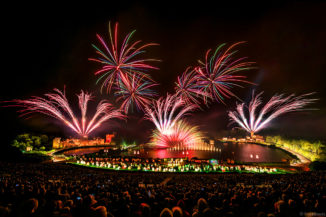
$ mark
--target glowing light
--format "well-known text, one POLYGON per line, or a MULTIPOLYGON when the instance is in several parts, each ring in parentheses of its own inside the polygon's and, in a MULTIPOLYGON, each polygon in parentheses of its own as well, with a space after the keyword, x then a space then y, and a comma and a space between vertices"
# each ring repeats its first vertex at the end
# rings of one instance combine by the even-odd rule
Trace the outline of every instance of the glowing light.
POLYGON ((172 147, 178 147, 178 149, 184 147, 196 147, 196 145, 200 143, 203 138, 203 137, 197 126, 191 126, 182 121, 178 121, 170 130, 169 134, 161 133, 158 129, 154 130, 151 140, 150 144, 157 147, 165 147, 163 148, 172 147))
POLYGON ((156 101, 153 101, 151 106, 145 106, 146 115, 147 119, 151 120, 155 125, 157 130, 162 134, 168 135, 173 131, 173 127, 180 119, 191 111, 198 107, 193 104, 185 106, 185 101, 181 98, 174 95, 170 95, 168 94, 166 98, 161 98, 156 101))
POLYGON ((228 116, 230 117, 231 121, 236 123, 242 128, 253 135, 255 133, 267 127, 270 122, 277 117, 283 114, 294 111, 298 111, 303 110, 303 107, 316 101, 316 99, 309 99, 305 97, 311 95, 311 93, 302 95, 295 97, 294 94, 284 97, 283 94, 279 95, 275 95, 265 104, 256 116, 256 111, 258 107, 262 104, 261 98, 262 92, 255 96, 254 91, 252 94, 252 99, 248 107, 249 116, 247 120, 247 118, 244 109, 245 103, 237 104, 235 111, 229 111, 228 116))
POLYGON ((54 118, 61 121, 79 135, 85 137, 86 137, 96 129, 103 123, 113 118, 117 118, 121 119, 125 117, 123 116, 119 110, 114 109, 112 105, 108 101, 104 100, 100 101, 96 109, 95 113, 88 123, 86 116, 87 112, 87 107, 88 101, 92 99, 92 95, 87 93, 83 91, 78 95, 79 102, 79 106, 81 111, 81 121, 78 121, 76 116, 72 110, 66 97, 65 93, 57 89, 53 89, 55 93, 51 93, 45 94, 46 98, 38 97, 33 97, 27 100, 20 100, 18 99, 10 101, 15 104, 8 106, 19 107, 23 108, 19 112, 23 114, 21 116, 31 115, 29 114, 34 113, 40 113, 54 118))
POLYGON ((97 62, 103 65, 101 69, 95 72, 95 75, 100 75, 99 79, 97 80, 97 84, 100 80, 104 79, 102 84, 101 91, 105 87, 107 87, 107 93, 111 90, 113 84, 116 84, 121 77, 121 75, 130 75, 134 74, 146 76, 147 78, 151 78, 145 72, 150 69, 159 69, 146 63, 153 61, 159 61, 154 59, 134 59, 140 55, 140 54, 145 53, 144 49, 149 46, 158 45, 154 43, 145 44, 137 48, 137 47, 141 41, 137 41, 133 43, 130 40, 134 34, 136 30, 133 31, 126 35, 119 49, 118 42, 118 23, 115 24, 114 37, 113 36, 110 23, 109 24, 109 31, 110 43, 111 47, 109 47, 101 36, 97 34, 97 37, 103 47, 104 51, 94 45, 91 45, 96 49, 96 53, 100 56, 97 58, 89 58, 89 60, 97 62))
POLYGON ((199 78, 195 70, 194 70, 189 67, 183 72, 183 74, 177 78, 176 87, 175 86, 176 94, 180 97, 188 104, 194 104, 199 105, 198 97, 210 97, 210 95, 202 90, 198 83, 199 78))
POLYGON ((202 92, 206 92, 208 95, 203 96, 206 104, 209 97, 210 96, 218 101, 222 102, 226 99, 236 95, 231 92, 231 88, 235 86, 242 87, 238 83, 251 83, 245 80, 247 76, 237 75, 233 74, 255 68, 251 66, 254 62, 245 62, 245 57, 237 59, 232 58, 237 51, 232 51, 233 48, 244 42, 239 42, 234 44, 229 47, 224 51, 221 49, 226 45, 224 44, 219 45, 211 57, 211 50, 206 51, 205 62, 199 61, 200 66, 196 67, 195 69, 197 73, 197 84, 201 89, 202 92))
POLYGON ((191 146, 199 142, 202 137, 197 127, 190 126, 181 120, 184 116, 197 107, 197 105, 193 104, 187 105, 184 100, 176 95, 167 95, 167 98, 161 98, 156 101, 153 101, 151 107, 147 106, 146 109, 146 117, 150 120, 155 124, 156 128, 153 132, 151 143, 152 145, 162 147, 169 147, 177 145, 187 146, 191 146))
POLYGON ((149 89, 158 84, 153 83, 149 80, 148 80, 143 76, 138 76, 134 73, 132 76, 124 74, 121 74, 118 84, 118 87, 116 92, 115 93, 116 96, 118 96, 117 101, 122 101, 121 108, 126 113, 128 113, 130 107, 132 108, 134 104, 138 110, 144 110, 144 106, 145 107, 150 104, 154 96, 158 96, 157 95, 154 91, 149 89))

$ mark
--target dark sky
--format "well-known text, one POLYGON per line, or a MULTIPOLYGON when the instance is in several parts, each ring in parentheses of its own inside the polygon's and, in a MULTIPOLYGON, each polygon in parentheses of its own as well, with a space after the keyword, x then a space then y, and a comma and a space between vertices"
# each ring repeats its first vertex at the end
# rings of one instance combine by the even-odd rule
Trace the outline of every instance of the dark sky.
MULTIPOLYGON (((312 107, 319 110, 300 112, 282 116, 271 123, 270 128, 261 132, 275 134, 282 133, 292 137, 326 139, 326 41, 326 4, 309 1, 289 2, 284 1, 280 3, 272 1, 268 4, 246 3, 240 4, 236 2, 213 4, 203 1, 176 5, 167 3, 155 4, 135 3, 129 4, 125 1, 121 3, 107 3, 105 4, 64 5, 52 4, 37 5, 12 3, 2 9, 10 13, 1 15, 1 46, 2 58, 1 101, 17 98, 27 98, 33 95, 39 96, 56 88, 62 89, 66 85, 67 94, 71 102, 77 103, 76 93, 82 89, 91 91, 96 95, 98 100, 109 98, 106 94, 99 94, 99 86, 95 85, 96 78, 93 73, 100 67, 96 63, 88 61, 88 57, 96 57, 95 52, 91 46, 92 42, 98 44, 95 34, 99 33, 103 36, 108 36, 108 21, 119 22, 120 39, 133 29, 138 30, 132 39, 159 43, 160 46, 148 48, 148 56, 163 60, 155 65, 161 69, 150 73, 161 86, 157 89, 161 96, 173 91, 175 79, 186 67, 195 65, 198 59, 203 59, 206 50, 225 42, 229 44, 239 41, 247 41, 247 43, 238 47, 240 56, 248 56, 249 60, 257 62, 257 69, 246 73, 250 80, 259 85, 255 87, 248 85, 241 89, 233 89, 240 98, 248 101, 252 88, 264 92, 265 101, 275 93, 299 94, 316 91, 315 97, 320 99, 312 107)), ((2 137, 10 141, 15 134, 31 131, 62 135, 67 137, 73 133, 59 125, 52 119, 37 115, 28 120, 19 119, 15 109, 11 108, 1 108, 2 137)), ((209 136, 218 136, 233 128, 228 125, 227 110, 234 108, 236 99, 225 100, 226 105, 215 103, 190 117, 189 121, 199 125, 209 136)), ((102 135, 113 130, 129 140, 133 138, 144 142, 153 127, 151 123, 142 119, 142 113, 132 115, 126 123, 113 123, 111 128, 99 130, 95 135, 102 135)))

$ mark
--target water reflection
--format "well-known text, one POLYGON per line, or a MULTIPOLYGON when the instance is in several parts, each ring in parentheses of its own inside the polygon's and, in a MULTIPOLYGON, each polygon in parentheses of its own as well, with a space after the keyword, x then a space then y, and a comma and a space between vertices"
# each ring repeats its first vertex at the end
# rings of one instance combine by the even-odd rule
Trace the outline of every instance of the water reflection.
MULTIPOLYGON (((121 153, 121 156, 134 156, 148 158, 182 158, 187 157, 190 159, 195 157, 199 159, 213 159, 226 160, 228 159, 237 161, 248 162, 282 162, 287 161, 293 158, 287 154, 283 151, 279 149, 275 149, 268 147, 255 144, 235 143, 218 143, 214 151, 210 150, 203 151, 199 150, 180 150, 158 149, 146 149, 141 151, 137 150, 133 150, 129 152, 125 152, 121 153)), ((71 150, 64 153, 67 155, 80 155, 97 152, 100 150, 109 150, 110 148, 97 147, 88 148, 79 149, 71 150)))

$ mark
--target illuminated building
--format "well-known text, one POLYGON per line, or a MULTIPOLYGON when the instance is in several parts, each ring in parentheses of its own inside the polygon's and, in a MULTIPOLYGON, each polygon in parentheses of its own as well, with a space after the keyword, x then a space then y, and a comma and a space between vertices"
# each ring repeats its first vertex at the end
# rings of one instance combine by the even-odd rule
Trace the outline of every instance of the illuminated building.
POLYGON ((115 145, 115 142, 111 139, 116 135, 114 134, 107 134, 106 137, 106 139, 100 138, 95 138, 91 139, 83 138, 82 139, 76 138, 71 138, 64 140, 63 140, 59 137, 54 138, 53 141, 53 148, 56 149, 66 148, 79 147, 89 146, 108 145, 115 145))
POLYGON ((53 148, 56 149, 63 148, 61 141, 61 138, 59 137, 57 137, 53 139, 53 148))
POLYGON ((110 144, 112 142, 112 138, 116 137, 115 136, 115 133, 111 134, 106 134, 106 139, 105 143, 110 144))

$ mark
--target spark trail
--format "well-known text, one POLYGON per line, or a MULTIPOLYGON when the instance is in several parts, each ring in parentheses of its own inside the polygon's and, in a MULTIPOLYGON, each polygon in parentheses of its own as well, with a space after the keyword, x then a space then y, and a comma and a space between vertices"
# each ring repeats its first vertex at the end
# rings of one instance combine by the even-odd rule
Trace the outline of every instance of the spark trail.
POLYGON ((81 120, 79 121, 77 117, 72 110, 66 97, 65 93, 57 89, 54 89, 54 93, 47 93, 44 98, 35 96, 30 99, 24 100, 17 99, 10 102, 15 104, 8 106, 19 107, 22 109, 18 111, 24 116, 29 115, 32 113, 39 113, 47 115, 59 120, 79 135, 85 137, 86 137, 96 129, 100 127, 102 123, 114 118, 123 119, 124 115, 118 110, 113 108, 112 104, 105 100, 100 101, 93 116, 90 121, 87 121, 87 108, 88 102, 92 99, 92 95, 83 91, 78 95, 79 103, 79 107, 81 111, 81 120))
POLYGON ((139 46, 141 41, 131 42, 131 39, 134 34, 136 30, 133 31, 126 35, 121 45, 119 47, 118 40, 118 23, 116 23, 114 29, 114 33, 112 32, 110 22, 109 25, 109 36, 110 40, 109 46, 101 36, 97 34, 97 37, 100 42, 102 46, 102 49, 94 45, 92 45, 95 49, 98 56, 97 58, 89 58, 89 60, 97 62, 101 64, 102 68, 95 72, 95 74, 100 76, 97 81, 97 83, 102 80, 104 80, 101 87, 101 92, 104 87, 106 87, 108 92, 110 92, 113 85, 117 84, 118 80, 122 77, 120 76, 128 74, 130 75, 135 74, 145 76, 150 79, 150 76, 146 72, 151 69, 157 69, 159 68, 149 65, 148 62, 156 61, 160 61, 155 59, 143 59, 138 57, 146 51, 144 49, 150 46, 159 45, 155 43, 150 43, 139 46))
POLYGON ((312 103, 317 100, 315 99, 306 98, 311 95, 311 93, 298 96, 296 96, 293 94, 286 97, 282 94, 278 95, 274 95, 261 109, 260 111, 257 111, 258 107, 262 104, 261 96, 262 92, 255 96, 254 91, 252 94, 252 99, 247 107, 248 109, 248 115, 246 114, 245 103, 237 104, 235 111, 229 111, 228 115, 231 121, 236 123, 242 128, 253 135, 255 133, 267 127, 270 122, 281 115, 290 112, 304 110, 302 109, 307 105, 312 103))

